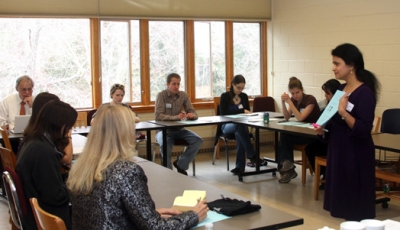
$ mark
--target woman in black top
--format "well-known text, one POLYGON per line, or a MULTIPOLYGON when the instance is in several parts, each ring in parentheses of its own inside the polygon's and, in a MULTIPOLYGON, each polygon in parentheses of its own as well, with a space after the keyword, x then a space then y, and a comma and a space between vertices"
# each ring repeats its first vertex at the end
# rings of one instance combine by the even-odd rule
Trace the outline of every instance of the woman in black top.
MULTIPOLYGON (((219 107, 221 115, 231 115, 243 113, 250 113, 250 107, 248 98, 247 94, 242 92, 244 88, 246 83, 245 78, 241 75, 235 75, 231 82, 231 86, 229 91, 222 94, 220 99, 220 103, 219 107)), ((230 171, 236 175, 243 173, 245 170, 246 159, 245 158, 245 153, 247 153, 247 157, 254 163, 256 155, 254 148, 250 140, 248 128, 247 126, 238 124, 229 123, 222 125, 222 132, 226 134, 229 133, 234 133, 237 144, 236 163, 236 167, 230 171)))
MULTIPOLYGON (((63 219, 67 229, 71 229, 69 201, 69 196, 67 188, 64 182, 60 171, 61 165, 61 160, 65 154, 64 149, 69 144, 70 138, 70 132, 77 118, 77 111, 69 105, 60 101, 52 100, 44 105, 34 122, 25 129, 25 133, 24 142, 20 150, 16 167, 16 171, 19 176, 28 202, 29 198, 36 197, 42 209, 63 219)), ((37 229, 34 217, 31 209, 28 209, 28 214, 26 218, 25 229, 37 229)))

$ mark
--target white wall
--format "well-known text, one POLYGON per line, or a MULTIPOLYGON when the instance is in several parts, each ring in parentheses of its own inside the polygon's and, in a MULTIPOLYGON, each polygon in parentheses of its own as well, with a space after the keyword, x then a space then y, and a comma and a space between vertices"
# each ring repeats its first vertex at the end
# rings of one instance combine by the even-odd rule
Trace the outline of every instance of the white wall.
POLYGON ((269 82, 271 86, 269 94, 274 97, 280 107, 280 95, 287 90, 287 84, 290 76, 297 76, 302 82, 307 93, 314 95, 318 99, 323 97, 323 93, 320 87, 327 80, 333 77, 330 51, 341 43, 353 43, 360 49, 364 56, 365 68, 375 73, 382 85, 381 92, 376 111, 376 115, 380 116, 386 108, 400 108, 400 1, 396 0, 285 0, 272 0, 272 20, 269 24, 269 36, 271 37, 269 49, 269 82))

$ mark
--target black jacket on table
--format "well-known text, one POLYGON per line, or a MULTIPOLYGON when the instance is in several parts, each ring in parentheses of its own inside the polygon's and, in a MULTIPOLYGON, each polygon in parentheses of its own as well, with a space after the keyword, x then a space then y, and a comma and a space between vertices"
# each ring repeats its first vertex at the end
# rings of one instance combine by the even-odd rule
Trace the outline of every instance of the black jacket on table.
MULTIPOLYGON (((16 167, 16 171, 20 178, 27 200, 27 204, 30 204, 29 199, 33 197, 37 198, 40 207, 44 210, 63 219, 68 229, 71 229, 71 223, 69 201, 69 193, 60 173, 62 155, 56 149, 52 142, 44 135, 38 139, 29 141, 23 145, 18 154, 18 159, 16 167)), ((26 229, 37 229, 35 220, 31 208, 28 208, 28 215, 26 219, 26 229)))
POLYGON ((233 111, 229 109, 229 107, 232 103, 232 99, 230 97, 230 92, 226 92, 222 94, 221 95, 220 100, 220 104, 219 108, 220 112, 220 115, 233 115, 241 113, 245 113, 244 112, 245 109, 250 111, 250 107, 249 100, 247 94, 243 93, 240 93, 239 96, 241 99, 240 105, 241 103, 243 107, 242 109, 236 110, 233 111))

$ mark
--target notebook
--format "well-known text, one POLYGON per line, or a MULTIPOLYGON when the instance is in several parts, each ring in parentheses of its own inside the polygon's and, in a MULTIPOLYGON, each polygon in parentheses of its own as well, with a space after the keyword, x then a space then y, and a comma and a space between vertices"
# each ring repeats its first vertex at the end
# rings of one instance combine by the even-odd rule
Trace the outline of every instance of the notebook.
POLYGON ((172 208, 183 212, 191 210, 193 207, 197 205, 197 204, 200 200, 204 200, 206 197, 206 191, 196 190, 185 190, 182 196, 177 196, 174 201, 173 206, 172 208))
POLYGON ((14 128, 15 129, 10 130, 11 132, 16 134, 20 133, 24 133, 23 132, 27 125, 30 119, 31 115, 17 115, 16 117, 15 115, 14 128))

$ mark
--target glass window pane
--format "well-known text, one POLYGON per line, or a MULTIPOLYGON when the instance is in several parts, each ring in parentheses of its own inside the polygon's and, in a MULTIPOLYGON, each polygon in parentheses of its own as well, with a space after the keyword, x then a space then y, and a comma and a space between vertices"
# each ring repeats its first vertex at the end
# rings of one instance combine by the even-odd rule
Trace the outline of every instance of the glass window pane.
POLYGON ((102 96, 102 101, 103 103, 111 101, 110 96, 110 89, 113 84, 117 83, 125 85, 126 92, 123 102, 130 101, 130 90, 128 90, 130 85, 129 54, 129 21, 101 21, 101 74, 102 96))
POLYGON ((183 22, 165 21, 149 21, 149 35, 150 69, 150 97, 151 101, 155 101, 157 94, 166 88, 166 76, 170 73, 174 72, 179 74, 181 77, 181 90, 185 90, 184 60, 183 22))
POLYGON ((131 95, 132 97, 130 101, 133 102, 140 102, 142 101, 141 94, 142 96, 141 79, 140 57, 140 35, 139 20, 132 20, 131 22, 130 20, 131 30, 130 34, 131 36, 131 70, 132 78, 131 95))
POLYGON ((194 22, 195 38, 195 58, 196 98, 211 98, 219 95, 226 91, 225 88, 226 77, 225 70, 225 33, 224 22, 194 22))
POLYGON ((3 88, 0 92, 0 98, 3 98, 11 93, 15 92, 15 81, 19 76, 28 75, 35 81, 34 94, 45 91, 58 95, 60 99, 70 104, 75 107, 92 107, 91 72, 90 49, 90 24, 89 19, 54 19, 48 18, 44 19, 38 18, 1 18, 0 21, 0 84, 3 88))
POLYGON ((245 77, 246 81, 245 93, 249 95, 261 95, 262 84, 261 77, 261 70, 260 63, 261 59, 260 52, 260 23, 233 23, 234 54, 234 75, 241 74, 245 77))

